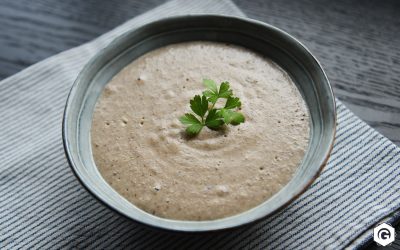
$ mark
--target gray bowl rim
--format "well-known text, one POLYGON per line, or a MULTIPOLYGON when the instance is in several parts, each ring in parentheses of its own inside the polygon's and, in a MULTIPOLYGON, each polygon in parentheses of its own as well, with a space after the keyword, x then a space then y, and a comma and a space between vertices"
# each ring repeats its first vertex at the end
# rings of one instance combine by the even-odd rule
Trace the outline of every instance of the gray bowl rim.
MULTIPOLYGON (((72 86, 68 95, 64 111, 62 123, 62 137, 64 149, 69 164, 73 173, 84 188, 98 201, 117 213, 138 223, 152 228, 170 231, 196 233, 226 230, 245 226, 254 223, 279 212, 304 193, 320 174, 328 161, 334 145, 336 132, 336 108, 335 97, 330 83, 320 63, 307 47, 294 37, 286 32, 272 25, 256 20, 249 18, 215 14, 190 14, 186 15, 178 15, 161 19, 141 25, 140 27, 134 28, 115 38, 103 48, 96 53, 85 65, 78 75, 72 86), (99 60, 111 47, 128 37, 133 32, 154 25, 159 25, 165 22, 176 21, 184 22, 187 19, 198 19, 209 18, 225 20, 232 20, 249 23, 253 25, 258 25, 277 33, 292 41, 299 47, 305 51, 321 73, 321 78, 327 85, 329 99, 333 101, 327 104, 332 107, 331 120, 333 121, 331 133, 329 135, 329 144, 321 158, 321 164, 313 176, 309 178, 307 183, 298 189, 297 193, 270 213, 260 214, 255 217, 235 222, 235 218, 240 218, 242 213, 225 218, 206 221, 189 221, 168 219, 157 217, 163 224, 149 222, 139 217, 133 217, 110 204, 105 200, 89 185, 84 180, 77 169, 75 162, 76 156, 72 153, 71 146, 69 139, 71 136, 68 131, 69 126, 75 125, 69 123, 71 106, 73 105, 73 100, 77 87, 80 83, 80 79, 86 74, 92 64, 99 60), (228 220, 231 218, 234 220, 229 223, 218 222, 222 220, 228 220)), ((147 215, 154 217, 150 214, 147 215)))

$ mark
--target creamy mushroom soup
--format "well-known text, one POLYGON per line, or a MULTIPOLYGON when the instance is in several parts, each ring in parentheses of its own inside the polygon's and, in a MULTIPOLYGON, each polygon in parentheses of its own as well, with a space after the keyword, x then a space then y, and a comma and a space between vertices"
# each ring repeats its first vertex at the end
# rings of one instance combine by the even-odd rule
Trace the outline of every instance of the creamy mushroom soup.
POLYGON ((271 60, 243 47, 220 43, 198 41, 170 45, 150 52, 140 57, 128 65, 113 78, 106 86, 96 105, 92 124, 91 137, 94 160, 105 181, 127 200, 143 210, 160 217, 182 220, 211 220, 238 214, 259 205, 275 194, 288 183, 302 160, 308 145, 309 135, 309 114, 306 105, 294 83, 287 73, 271 60), (188 103, 191 98, 205 89, 201 81, 205 78, 212 79, 217 82, 228 81, 236 96, 240 97, 242 104, 241 111, 247 120, 238 126, 230 126, 218 131, 203 129, 199 135, 193 138, 189 137, 185 134, 185 128, 179 121, 180 116, 190 111, 188 103))

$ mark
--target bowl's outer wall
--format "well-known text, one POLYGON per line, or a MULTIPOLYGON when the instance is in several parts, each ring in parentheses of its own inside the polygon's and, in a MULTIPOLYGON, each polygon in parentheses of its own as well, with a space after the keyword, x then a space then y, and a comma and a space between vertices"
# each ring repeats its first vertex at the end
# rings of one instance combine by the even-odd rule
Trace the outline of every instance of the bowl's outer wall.
POLYGON ((87 64, 78 77, 71 90, 65 109, 63 129, 63 136, 66 153, 72 168, 85 187, 99 199, 117 211, 130 218, 148 225, 169 230, 195 232, 225 229, 243 225, 258 220, 275 212, 289 203, 303 192, 318 175, 327 160, 333 145, 336 122, 335 102, 332 90, 324 72, 317 61, 306 48, 295 39, 281 30, 266 24, 248 19, 234 17, 207 15, 199 16, 184 16, 165 19, 146 25, 131 31, 113 41, 87 64), (311 120, 310 144, 303 160, 291 181, 274 196, 257 207, 237 215, 221 219, 209 221, 183 221, 171 220, 157 217, 140 210, 121 196, 106 183, 96 168, 92 155, 90 139, 90 132, 92 117, 96 102, 104 87, 112 77, 128 64, 140 56, 152 50, 169 44, 196 40, 214 41, 235 44, 251 49, 272 59, 288 72, 293 79, 304 98, 309 109, 311 120))

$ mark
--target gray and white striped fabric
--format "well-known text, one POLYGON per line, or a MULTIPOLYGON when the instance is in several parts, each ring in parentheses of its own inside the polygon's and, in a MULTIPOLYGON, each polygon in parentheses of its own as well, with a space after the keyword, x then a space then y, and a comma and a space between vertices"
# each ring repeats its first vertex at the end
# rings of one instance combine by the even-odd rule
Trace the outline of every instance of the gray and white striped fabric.
POLYGON ((68 92, 79 71, 89 59, 112 39, 128 30, 159 18, 178 14, 199 13, 222 13, 242 16, 242 12, 229 1, 196 0, 184 1, 174 0, 133 19, 89 43, 54 56, 32 66, 0 83, 0 249, 67 249, 71 248, 106 249, 151 249, 155 248, 210 249, 273 248, 277 249, 332 248, 355 248, 371 238, 371 227, 384 218, 391 219, 399 214, 392 215, 400 206, 400 150, 388 140, 361 121, 342 104, 338 101, 338 128, 335 146, 328 164, 316 182, 298 199, 283 211, 252 226, 227 232, 198 235, 186 235, 155 231, 139 225, 117 214, 98 202, 79 184, 69 167, 63 151, 61 132, 62 115, 68 92))

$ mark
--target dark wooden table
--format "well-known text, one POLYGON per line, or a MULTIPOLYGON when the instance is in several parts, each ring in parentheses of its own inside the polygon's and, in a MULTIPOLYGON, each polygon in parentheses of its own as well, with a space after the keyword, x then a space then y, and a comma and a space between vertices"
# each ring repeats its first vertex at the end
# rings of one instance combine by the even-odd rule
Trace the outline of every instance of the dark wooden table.
MULTIPOLYGON (((337 1, 323 0, 319 1, 303 0, 294 1, 286 0, 275 1, 269 0, 233 0, 249 17, 270 23, 294 35, 308 47, 322 63, 333 86, 336 96, 341 100, 357 115, 396 144, 400 146, 400 0, 369 0, 337 1)), ((125 21, 150 9, 166 1, 164 0, 149 0, 145 1, 133 0, 104 1, 98 0, 72 0, 68 1, 56 0, 1 0, 0 5, 0 80, 12 75, 37 62, 50 56, 88 41, 104 33, 125 21)), ((400 232, 398 232, 397 241, 389 247, 381 249, 400 249, 400 232)), ((370 249, 379 248, 371 243, 370 249)))

